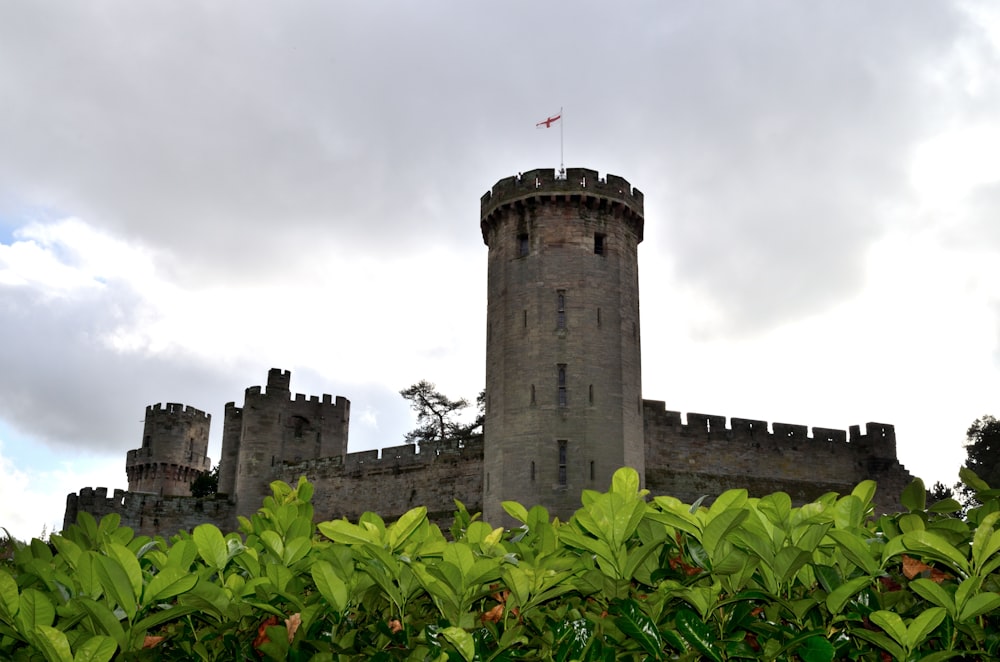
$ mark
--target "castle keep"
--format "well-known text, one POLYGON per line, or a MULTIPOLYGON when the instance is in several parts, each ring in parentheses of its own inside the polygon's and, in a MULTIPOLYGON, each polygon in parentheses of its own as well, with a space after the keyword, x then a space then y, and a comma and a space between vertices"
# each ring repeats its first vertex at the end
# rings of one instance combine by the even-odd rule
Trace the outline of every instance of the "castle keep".
POLYGON ((98 517, 116 511, 124 524, 146 534, 169 535, 207 520, 234 529, 237 516, 253 514, 275 479, 293 483, 303 474, 315 485, 314 506, 318 519, 353 518, 371 510, 390 520, 415 506, 426 505, 432 518, 446 522, 457 498, 492 524, 506 523, 501 500, 545 505, 552 514, 567 519, 577 507, 582 489, 606 490, 612 473, 621 466, 635 467, 653 494, 669 494, 688 501, 740 486, 756 496, 783 490, 800 503, 830 491, 847 492, 862 479, 878 480, 877 502, 884 509, 896 508, 898 495, 912 477, 897 460, 893 426, 875 423, 838 430, 755 420, 666 410, 666 403, 642 399, 637 248, 644 235, 643 194, 619 177, 573 167, 562 174, 545 168, 502 179, 481 198, 480 228, 488 249, 486 407, 483 439, 431 450, 404 445, 348 454, 350 403, 344 397, 291 395, 289 371, 270 369, 266 385, 246 388, 243 406, 226 404, 218 494, 215 498, 191 498, 190 481, 211 467, 206 454, 210 417, 197 409, 176 404, 147 407, 142 448, 127 452, 128 491, 86 488, 68 496, 64 527, 82 510, 98 517))

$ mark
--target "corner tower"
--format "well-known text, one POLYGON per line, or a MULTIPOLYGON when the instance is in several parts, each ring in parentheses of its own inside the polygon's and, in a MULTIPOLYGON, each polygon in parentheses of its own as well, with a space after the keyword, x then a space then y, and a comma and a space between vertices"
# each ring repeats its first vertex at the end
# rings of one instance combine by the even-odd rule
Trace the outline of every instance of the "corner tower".
POLYGON ((190 486, 193 480, 211 469, 211 460, 206 456, 208 444, 211 415, 195 408, 175 403, 149 405, 145 412, 142 448, 127 451, 126 470, 128 481, 128 491, 157 494, 163 496, 191 496, 190 486))
POLYGON ((488 288, 485 428, 484 433, 484 520, 495 525, 503 521, 502 500, 517 500, 528 506, 542 504, 559 518, 567 518, 577 509, 582 489, 607 489, 614 470, 629 465, 644 475, 637 247, 643 237, 643 195, 622 178, 610 174, 602 180, 594 169, 570 168, 562 178, 551 169, 534 170, 500 180, 481 198, 481 228, 488 252, 488 288))

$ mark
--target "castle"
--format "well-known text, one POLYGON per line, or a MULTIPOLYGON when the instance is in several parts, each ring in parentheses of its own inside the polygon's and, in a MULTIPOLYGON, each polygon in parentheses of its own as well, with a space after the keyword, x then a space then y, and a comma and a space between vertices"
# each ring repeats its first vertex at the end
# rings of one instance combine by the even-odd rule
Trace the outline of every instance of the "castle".
POLYGON ((82 510, 97 516, 119 512, 123 524, 149 535, 169 535, 207 521, 232 530, 238 517, 254 514, 274 479, 294 483, 303 474, 315 485, 314 506, 318 519, 353 518, 371 510, 389 520, 416 506, 427 506, 431 518, 446 523, 457 499, 492 524, 509 523, 500 505, 503 499, 545 505, 553 515, 566 520, 578 506, 582 489, 606 490, 613 472, 622 465, 634 467, 653 494, 669 494, 688 501, 740 486, 756 496, 783 490, 799 503, 832 491, 844 493, 865 478, 878 480, 877 503, 884 509, 898 508, 898 495, 912 477, 897 460, 893 425, 874 423, 838 430, 753 420, 666 410, 665 403, 642 398, 637 247, 644 235, 643 194, 622 178, 582 168, 536 170, 499 180, 481 199, 480 227, 488 252, 485 418, 482 438, 428 450, 406 445, 348 454, 350 403, 344 397, 291 395, 289 372, 271 368, 266 385, 247 388, 242 407, 226 404, 217 496, 201 498, 190 497, 190 481, 210 468, 207 450, 210 416, 194 408, 172 403, 147 407, 142 447, 127 453, 128 491, 86 488, 67 497, 64 527, 82 510))

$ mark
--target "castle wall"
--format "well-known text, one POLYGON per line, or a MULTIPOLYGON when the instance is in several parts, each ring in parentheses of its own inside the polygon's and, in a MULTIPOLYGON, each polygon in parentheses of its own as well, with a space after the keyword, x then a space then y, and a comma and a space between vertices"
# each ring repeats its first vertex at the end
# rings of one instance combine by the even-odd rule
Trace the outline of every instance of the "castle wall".
POLYGON ((454 499, 458 499, 472 512, 482 511, 483 441, 473 441, 460 448, 443 449, 439 453, 431 452, 419 453, 414 445, 403 445, 375 450, 279 466, 273 477, 294 485, 302 474, 315 485, 313 501, 318 521, 343 518, 355 519, 367 511, 374 511, 389 522, 416 506, 427 506, 429 518, 445 527, 450 526, 455 507, 454 499))
POLYGON ((827 492, 848 493, 861 480, 872 479, 878 482, 876 502, 881 510, 899 509, 898 495, 913 478, 896 459, 894 426, 869 422, 863 435, 859 426, 852 426, 849 433, 842 430, 814 427, 810 436, 808 426, 777 423, 745 419, 721 416, 689 413, 685 424, 679 412, 666 410, 664 402, 644 400, 644 412, 646 447, 646 486, 655 494, 669 494, 687 502, 706 494, 713 495, 734 487, 746 488, 753 497, 784 490, 798 503, 812 500, 827 492))
POLYGON ((189 531, 199 524, 209 522, 221 525, 235 521, 234 506, 224 499, 161 496, 153 494, 134 493, 116 489, 109 499, 107 487, 94 488, 86 487, 77 494, 68 495, 63 527, 67 528, 76 521, 78 512, 88 512, 97 519, 112 513, 120 514, 122 525, 133 529, 140 535, 171 537, 183 529, 189 531))

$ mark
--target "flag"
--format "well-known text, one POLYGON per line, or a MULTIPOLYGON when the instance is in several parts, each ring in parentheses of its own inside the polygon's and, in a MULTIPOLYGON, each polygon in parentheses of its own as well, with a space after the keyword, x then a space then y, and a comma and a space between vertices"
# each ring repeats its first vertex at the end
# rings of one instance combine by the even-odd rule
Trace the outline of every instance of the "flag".
POLYGON ((558 115, 548 117, 547 119, 537 123, 535 128, 539 128, 543 127, 546 128, 550 128, 553 123, 561 119, 561 111, 558 115))

